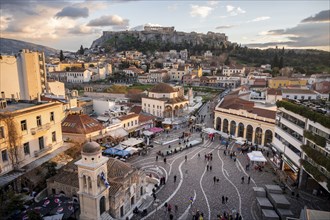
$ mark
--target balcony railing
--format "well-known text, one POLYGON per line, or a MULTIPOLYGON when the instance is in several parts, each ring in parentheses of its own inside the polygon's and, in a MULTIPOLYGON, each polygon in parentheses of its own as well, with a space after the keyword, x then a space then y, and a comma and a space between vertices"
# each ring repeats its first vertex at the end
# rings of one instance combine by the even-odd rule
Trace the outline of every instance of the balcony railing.
POLYGON ((40 132, 49 130, 51 126, 50 123, 49 123, 33 128, 31 128, 31 134, 34 135, 40 132))
POLYGON ((37 157, 47 152, 52 149, 52 145, 50 143, 48 146, 42 149, 35 151, 34 152, 34 156, 37 157))

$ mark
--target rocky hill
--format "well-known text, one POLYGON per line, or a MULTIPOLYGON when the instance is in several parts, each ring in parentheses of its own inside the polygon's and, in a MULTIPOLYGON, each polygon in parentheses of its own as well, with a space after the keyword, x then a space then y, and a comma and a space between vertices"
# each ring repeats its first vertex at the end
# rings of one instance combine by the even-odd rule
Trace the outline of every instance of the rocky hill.
POLYGON ((18 40, 4 38, 0 38, 0 53, 3 54, 14 54, 19 52, 20 50, 25 49, 33 50, 44 51, 46 56, 47 55, 53 54, 59 52, 58 50, 48 47, 40 45, 27 42, 18 40))
POLYGON ((102 36, 94 41, 91 46, 92 49, 98 46, 104 47, 109 50, 116 50, 118 51, 135 49, 143 52, 150 51, 167 51, 173 49, 188 49, 192 52, 200 52, 208 50, 216 51, 227 47, 231 45, 226 35, 222 33, 209 32, 205 34, 193 32, 189 33, 173 31, 149 30, 150 31, 143 30, 145 31, 121 31, 117 32, 111 31, 104 31, 102 36))

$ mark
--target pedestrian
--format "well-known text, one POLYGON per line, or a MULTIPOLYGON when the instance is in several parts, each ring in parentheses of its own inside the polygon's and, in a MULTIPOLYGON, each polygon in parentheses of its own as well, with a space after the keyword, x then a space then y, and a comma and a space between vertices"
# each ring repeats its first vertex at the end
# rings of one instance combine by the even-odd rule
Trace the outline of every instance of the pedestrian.
POLYGON ((168 208, 167 208, 169 213, 171 213, 171 206, 172 205, 168 204, 168 208))
POLYGON ((170 150, 171 146, 171 145, 169 145, 168 147, 170 150))
POLYGON ((222 204, 225 204, 225 198, 226 197, 222 196, 222 204))
POLYGON ((207 165, 207 172, 209 169, 209 165, 207 165))
POLYGON ((215 185, 216 182, 216 178, 217 180, 216 176, 213 177, 214 183, 215 185))
POLYGON ((154 199, 155 201, 156 199, 156 194, 154 192, 152 195, 154 199))
POLYGON ((212 165, 209 166, 210 171, 212 171, 212 165))
POLYGON ((164 162, 166 165, 166 158, 164 158, 164 162))
POLYGON ((226 150, 224 150, 224 154, 226 157, 226 150))
POLYGON ((156 161, 158 161, 158 155, 156 155, 156 161))
POLYGON ((268 150, 266 156, 269 157, 269 152, 268 150))
POLYGON ((177 177, 178 176, 174 175, 174 184, 176 181, 177 177))
POLYGON ((251 177, 249 175, 248 180, 248 184, 250 184, 251 177))
POLYGON ((185 155, 185 161, 187 161, 187 155, 185 155))
POLYGON ((241 182, 243 185, 244 181, 244 175, 241 179, 241 182))
POLYGON ((228 201, 228 197, 225 197, 225 203, 229 202, 228 201))
POLYGON ((198 157, 200 158, 200 153, 198 153, 198 157))
POLYGON ((175 207, 175 212, 178 212, 178 205, 173 206, 175 207))
POLYGON ((246 170, 247 171, 249 167, 249 164, 246 164, 245 168, 246 170))
POLYGON ((171 213, 169 217, 170 219, 171 220, 175 219, 174 218, 173 214, 171 213))

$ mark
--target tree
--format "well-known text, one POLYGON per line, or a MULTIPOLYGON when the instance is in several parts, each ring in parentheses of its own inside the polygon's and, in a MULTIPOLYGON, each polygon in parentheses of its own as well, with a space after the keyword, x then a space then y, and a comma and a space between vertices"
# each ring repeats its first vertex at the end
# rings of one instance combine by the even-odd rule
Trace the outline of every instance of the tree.
POLYGON ((21 138, 21 136, 17 128, 17 125, 12 114, 13 113, 7 112, 0 114, 0 122, 2 122, 7 130, 7 134, 5 137, 5 141, 7 146, 8 154, 10 160, 14 169, 17 168, 20 162, 21 138))
POLYGON ((275 67, 279 67, 279 59, 277 53, 276 53, 273 59, 272 67, 274 68, 275 67))
POLYGON ((62 49, 61 51, 60 49, 60 58, 59 56, 60 61, 63 61, 65 59, 63 53, 62 49))
POLYGON ((82 45, 81 44, 79 51, 78 50, 79 54, 83 55, 84 53, 84 49, 82 45))
POLYGON ((230 65, 231 62, 229 57, 228 55, 224 63, 226 65, 230 65))
POLYGON ((284 67, 284 63, 283 56, 280 57, 279 65, 279 69, 282 69, 284 67))

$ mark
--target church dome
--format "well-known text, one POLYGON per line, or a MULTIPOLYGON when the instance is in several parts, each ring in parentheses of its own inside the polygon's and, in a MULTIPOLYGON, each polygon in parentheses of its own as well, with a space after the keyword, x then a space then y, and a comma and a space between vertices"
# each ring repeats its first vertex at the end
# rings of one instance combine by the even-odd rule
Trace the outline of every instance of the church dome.
POLYGON ((100 145, 96 142, 92 141, 93 142, 87 142, 83 145, 82 149, 82 153, 89 154, 93 154, 98 153, 102 150, 101 149, 100 145))
POLYGON ((152 88, 151 89, 149 92, 160 93, 171 93, 176 92, 174 88, 170 85, 165 83, 160 83, 156 85, 152 88))

